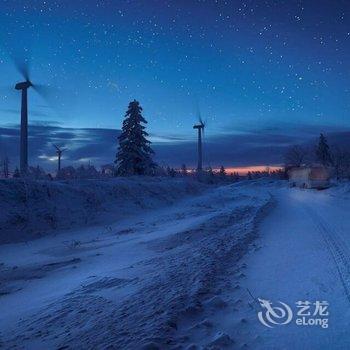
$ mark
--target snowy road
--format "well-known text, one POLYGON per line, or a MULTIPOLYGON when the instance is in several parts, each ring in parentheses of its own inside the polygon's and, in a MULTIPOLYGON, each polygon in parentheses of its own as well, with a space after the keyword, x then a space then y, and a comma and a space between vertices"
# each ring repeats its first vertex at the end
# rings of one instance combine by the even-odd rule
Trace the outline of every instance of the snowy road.
MULTIPOLYGON (((243 259, 244 274, 239 283, 240 294, 232 295, 227 294, 223 297, 229 301, 227 311, 212 316, 216 321, 217 327, 236 341, 236 345, 256 349, 350 349, 350 341, 349 329, 350 323, 350 301, 349 297, 350 279, 350 220, 349 216, 350 200, 330 196, 327 190, 323 192, 294 189, 281 189, 274 191, 277 206, 263 223, 260 229, 260 238, 256 241, 257 247, 243 259), (293 313, 293 318, 290 323, 283 325, 270 324, 271 328, 264 326, 257 318, 258 311, 265 311, 252 297, 271 301, 273 306, 281 306, 280 301, 289 305, 293 313), (295 303, 299 301, 311 301, 310 309, 304 312, 314 314, 316 301, 326 301, 330 304, 325 312, 329 312, 327 329, 317 326, 296 324, 297 312, 301 310, 295 303)), ((320 317, 317 313, 315 318, 320 317)))

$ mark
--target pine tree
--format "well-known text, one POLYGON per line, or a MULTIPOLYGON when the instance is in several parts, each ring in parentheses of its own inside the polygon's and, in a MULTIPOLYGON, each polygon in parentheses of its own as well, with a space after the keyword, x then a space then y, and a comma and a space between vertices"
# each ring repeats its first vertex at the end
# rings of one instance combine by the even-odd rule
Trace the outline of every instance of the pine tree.
POLYGON ((318 145, 316 151, 316 155, 317 159, 321 164, 325 166, 329 166, 332 164, 332 160, 329 147, 326 139, 324 135, 321 132, 318 145))
POLYGON ((219 175, 224 178, 226 175, 226 171, 223 165, 220 167, 219 175))
POLYGON ((149 175, 153 173, 156 165, 152 160, 152 155, 154 153, 150 146, 151 143, 145 138, 149 135, 145 130, 144 124, 148 122, 142 117, 142 108, 137 100, 134 101, 130 102, 123 122, 122 133, 118 138, 119 144, 116 160, 115 162, 117 166, 117 174, 122 176, 133 175, 149 175))
POLYGON ((171 168, 169 174, 169 176, 174 177, 176 176, 176 170, 173 168, 171 168))
POLYGON ((184 163, 181 168, 181 172, 183 176, 187 176, 188 175, 188 171, 186 166, 184 163))

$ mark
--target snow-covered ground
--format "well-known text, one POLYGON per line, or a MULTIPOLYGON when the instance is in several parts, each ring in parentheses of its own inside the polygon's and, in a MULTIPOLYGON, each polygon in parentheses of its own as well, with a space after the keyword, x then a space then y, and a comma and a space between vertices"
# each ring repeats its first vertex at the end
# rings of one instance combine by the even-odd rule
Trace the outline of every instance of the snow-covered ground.
POLYGON ((210 329, 201 329, 190 335, 194 343, 204 345, 207 337, 216 333, 225 335, 223 344, 230 344, 228 348, 273 349, 350 349, 350 343, 350 221, 349 217, 350 203, 348 197, 349 185, 344 185, 324 191, 283 188, 270 189, 275 201, 274 208, 259 228, 259 238, 252 244, 249 252, 241 260, 236 274, 232 274, 230 282, 234 287, 225 290, 220 296, 225 306, 216 311, 209 310, 197 318, 210 320, 210 329), (266 322, 269 326, 263 325, 258 318, 258 313, 262 312, 263 317, 266 321, 266 309, 261 306, 259 299, 271 301, 273 307, 281 307, 280 301, 287 304, 294 315, 289 323, 282 324, 287 318, 271 318, 277 323, 266 322), (302 319, 298 314, 301 310, 297 305, 298 301, 310 302, 309 308, 301 313, 305 315, 304 325, 296 325, 297 318, 302 319), (319 325, 311 325, 310 318, 327 319, 328 327, 324 328, 319 325), (325 301, 329 304, 327 308, 314 316, 317 301, 325 301))
POLYGON ((138 213, 168 205, 184 197, 201 193, 206 186, 189 178, 172 179, 163 177, 130 177, 128 178, 112 178, 97 180, 36 181, 31 180, 13 179, 0 180, 0 244, 18 241, 27 241, 59 230, 76 227, 87 226, 94 224, 108 224, 129 216, 133 216, 138 213))
MULTIPOLYGON (((218 281, 244 252, 248 243, 255 235, 258 218, 271 199, 266 189, 257 194, 252 186, 227 186, 207 190, 201 195, 186 198, 171 206, 165 206, 143 213, 139 210, 136 214, 107 226, 85 228, 48 236, 23 243, 2 245, 0 249, 1 273, 1 288, 0 325, 4 347, 42 348, 47 349, 68 346, 76 349, 99 348, 135 348, 157 344, 162 347, 187 341, 180 339, 177 332, 183 319, 194 316, 206 302, 215 304, 215 298, 211 300, 218 292, 218 281)), ((173 192, 175 184, 169 184, 167 191, 173 192)))
POLYGON ((245 181, 217 188, 196 187, 194 196, 179 196, 167 194, 180 186, 170 183, 163 185, 163 195, 166 200, 144 211, 140 208, 126 217, 119 215, 113 224, 99 225, 65 231, 26 242, 0 245, 0 313, 1 345, 5 348, 48 349, 226 349, 247 348, 256 349, 350 349, 349 325, 350 281, 350 253, 349 186, 345 184, 325 191, 290 189, 282 182, 258 181, 245 181), (296 301, 328 301, 328 327, 296 325, 296 301), (264 325, 257 319, 260 311, 265 322, 267 313, 257 298, 271 301, 278 317, 282 301, 293 310, 293 319, 287 324, 280 324, 286 320, 282 317, 273 318, 276 323, 267 322, 271 328, 264 325))

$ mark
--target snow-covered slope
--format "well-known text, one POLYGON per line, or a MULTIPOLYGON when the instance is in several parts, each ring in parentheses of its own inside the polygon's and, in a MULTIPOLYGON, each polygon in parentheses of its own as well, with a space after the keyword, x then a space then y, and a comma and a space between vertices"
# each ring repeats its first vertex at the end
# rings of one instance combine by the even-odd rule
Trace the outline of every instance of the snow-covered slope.
POLYGON ((29 240, 44 235, 53 230, 70 228, 83 225, 90 225, 104 222, 106 224, 130 216, 137 214, 141 211, 168 205, 186 196, 200 193, 207 187, 191 179, 147 178, 134 177, 99 180, 45 181, 25 181, 18 179, 0 180, 0 244, 4 243, 29 240))
MULTIPOLYGON (((269 186, 257 188, 258 184, 250 182, 210 189, 201 195, 183 199, 172 206, 155 209, 106 226, 70 231, 54 236, 47 236, 30 242, 0 246, 0 277, 3 282, 1 286, 0 323, 2 345, 6 348, 14 347, 30 349, 107 349, 164 349, 190 345, 190 334, 196 334, 195 329, 210 329, 211 323, 199 317, 224 307, 225 303, 221 298, 223 291, 231 289, 234 293, 234 286, 230 284, 230 277, 237 268, 236 262, 246 251, 257 232, 257 225, 264 213, 271 204, 269 186)), ((209 334, 203 341, 209 348, 218 348, 230 341, 224 334, 209 334)), ((167 184, 175 190, 179 185, 167 184)))

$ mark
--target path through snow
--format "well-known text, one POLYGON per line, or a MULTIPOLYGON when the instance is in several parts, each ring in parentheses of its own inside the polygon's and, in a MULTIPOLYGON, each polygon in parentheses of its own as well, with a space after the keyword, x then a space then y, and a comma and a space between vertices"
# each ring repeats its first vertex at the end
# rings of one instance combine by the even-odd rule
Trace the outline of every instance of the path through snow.
MULTIPOLYGON (((221 331, 235 341, 231 348, 273 349, 350 349, 350 343, 350 302, 349 298, 350 278, 350 222, 349 218, 350 202, 346 199, 331 196, 328 192, 284 188, 273 191, 277 206, 261 225, 259 238, 252 247, 250 254, 246 255, 241 262, 241 273, 238 284, 236 275, 231 280, 240 292, 233 294, 229 291, 221 296, 226 303, 225 309, 205 316, 211 319, 213 326, 210 332, 221 331), (329 328, 317 326, 299 326, 295 324, 297 307, 295 303, 300 300, 314 302, 318 300, 329 302, 329 328), (271 301, 275 307, 281 301, 289 305, 294 313, 294 319, 287 325, 273 325, 270 329, 259 322, 257 315, 260 310, 264 312, 255 297, 271 301)), ((316 306, 311 305, 312 313, 316 306)))

